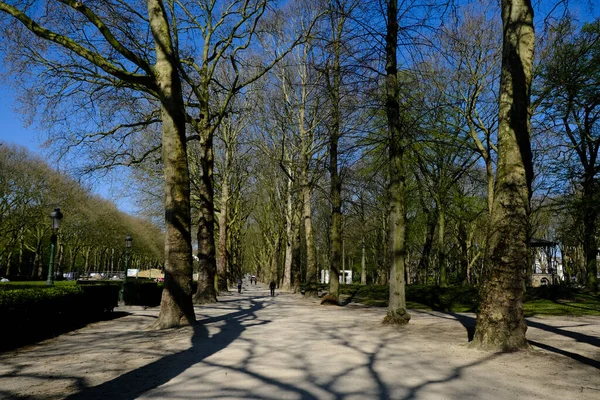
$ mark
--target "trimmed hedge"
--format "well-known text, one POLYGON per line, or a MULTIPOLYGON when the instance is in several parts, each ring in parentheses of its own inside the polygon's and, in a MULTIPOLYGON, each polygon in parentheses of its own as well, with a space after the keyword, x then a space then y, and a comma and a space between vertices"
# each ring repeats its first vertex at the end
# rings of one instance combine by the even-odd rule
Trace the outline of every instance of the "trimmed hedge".
POLYGON ((2 324, 0 331, 0 349, 11 348, 75 329, 93 321, 104 318, 106 311, 110 311, 117 305, 118 299, 119 287, 111 285, 89 285, 85 286, 71 284, 67 285, 43 286, 24 288, 13 288, 13 290, 0 290, 0 320, 2 324))

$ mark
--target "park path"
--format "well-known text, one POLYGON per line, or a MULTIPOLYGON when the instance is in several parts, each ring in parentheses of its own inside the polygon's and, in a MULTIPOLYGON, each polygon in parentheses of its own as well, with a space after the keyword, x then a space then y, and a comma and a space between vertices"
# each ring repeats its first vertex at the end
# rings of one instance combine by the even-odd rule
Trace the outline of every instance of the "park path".
POLYGON ((218 304, 195 308, 199 324, 194 327, 159 331, 144 330, 158 314, 158 309, 127 308, 120 318, 95 323, 76 331, 21 349, 0 354, 0 398, 73 399, 461 399, 600 399, 600 317, 529 319, 528 337, 534 346, 530 351, 506 354, 482 352, 467 347, 468 327, 473 324, 473 315, 413 311, 410 326, 392 327, 380 324, 387 310, 351 304, 345 307, 326 307, 297 295, 282 292, 271 298, 265 285, 245 285, 243 293, 234 292, 221 297, 218 304))

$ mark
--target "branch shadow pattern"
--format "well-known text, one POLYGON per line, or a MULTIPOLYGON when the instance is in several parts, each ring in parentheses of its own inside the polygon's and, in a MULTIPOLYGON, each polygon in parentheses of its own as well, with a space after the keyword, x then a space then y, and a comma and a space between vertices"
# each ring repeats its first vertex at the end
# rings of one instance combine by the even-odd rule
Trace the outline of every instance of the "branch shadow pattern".
POLYGON ((142 394, 155 388, 167 382, 180 374, 191 366, 200 362, 215 353, 225 348, 240 336, 246 328, 244 321, 256 319, 256 312, 263 307, 263 302, 253 301, 250 309, 244 309, 215 318, 202 320, 193 325, 192 345, 189 349, 166 356, 156 361, 122 375, 114 379, 97 386, 89 388, 82 388, 79 393, 69 396, 68 399, 99 399, 103 398, 134 399, 142 394), (203 324, 210 323, 223 320, 226 326, 215 336, 209 337, 208 331, 203 324))
MULTIPOLYGON (((423 316, 431 325, 396 328, 379 326, 381 310, 369 309, 326 308, 304 301, 299 308, 298 298, 283 293, 275 299, 258 292, 251 292, 245 295, 236 296, 207 308, 195 308, 200 322, 193 327, 190 348, 172 353, 167 349, 157 360, 93 387, 81 376, 61 377, 78 392, 68 399, 116 398, 120 399, 147 398, 224 398, 273 399, 279 398, 316 399, 332 398, 413 399, 443 390, 456 390, 468 375, 465 370, 481 370, 481 365, 499 358, 502 354, 474 355, 448 364, 440 363, 436 352, 422 354, 423 348, 413 348, 411 342, 402 343, 402 338, 419 335, 419 329, 435 329, 442 334, 447 326, 461 324, 468 331, 474 327, 475 319, 470 315, 421 311, 410 311, 423 316), (302 341, 298 343, 290 342, 285 336, 290 330, 279 331, 278 319, 287 319, 286 323, 302 341), (307 350, 317 341, 328 345, 320 355, 307 350), (390 372, 398 368, 412 370, 412 379, 390 372), (365 319, 381 332, 371 335, 365 319), (363 381, 364 385, 353 385, 354 379, 363 381), (226 347, 228 355, 234 353, 237 357, 223 356, 226 347), (245 384, 234 381, 241 377, 245 384), (213 380, 216 372, 221 378, 213 380), (231 378, 222 379, 223 373, 231 378)), ((104 345, 105 352, 113 341, 130 340, 138 346, 130 352, 140 352, 140 357, 154 354, 147 349, 141 349, 133 339, 148 340, 148 336, 165 339, 172 337, 167 333, 158 331, 132 332, 130 326, 126 332, 118 331, 104 345)), ((598 368, 598 361, 533 341, 532 345, 569 357, 588 366, 598 368)), ((9 372, 10 376, 26 376, 25 366, 17 366, 9 372)), ((573 333, 559 327, 547 327, 551 333, 569 335, 573 333)), ((0 397, 14 398, 17 394, 0 387, 0 397)), ((455 330, 453 336, 442 340, 449 343, 460 340, 460 330, 455 330)), ((592 335, 583 335, 580 339, 592 344, 597 343, 592 335)), ((464 389, 467 397, 475 393, 464 389)), ((48 374, 40 378, 54 379, 48 374)), ((152 316, 144 312, 140 316, 152 316)))

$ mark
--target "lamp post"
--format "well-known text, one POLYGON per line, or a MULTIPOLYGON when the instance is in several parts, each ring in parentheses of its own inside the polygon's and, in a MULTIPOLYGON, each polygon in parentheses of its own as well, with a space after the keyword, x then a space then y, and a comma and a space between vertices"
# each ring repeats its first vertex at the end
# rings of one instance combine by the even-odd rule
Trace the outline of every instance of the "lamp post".
POLYGON ((50 256, 48 272, 47 280, 46 284, 50 286, 54 285, 54 264, 55 250, 57 242, 57 233, 60 226, 63 215, 60 210, 60 208, 55 208, 50 214, 52 231, 50 247, 50 256))
POLYGON ((132 237, 128 235, 125 238, 125 243, 124 266, 124 274, 121 293, 121 299, 123 303, 124 306, 125 304, 125 291, 127 276, 128 267, 129 255, 130 250, 132 246, 132 237))

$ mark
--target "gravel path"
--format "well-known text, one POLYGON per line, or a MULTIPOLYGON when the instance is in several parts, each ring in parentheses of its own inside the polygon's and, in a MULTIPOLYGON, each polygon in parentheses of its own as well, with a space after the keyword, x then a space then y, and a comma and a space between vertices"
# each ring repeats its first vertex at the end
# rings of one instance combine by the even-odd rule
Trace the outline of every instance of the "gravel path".
POLYGON ((600 317, 549 317, 528 319, 528 337, 532 344, 531 350, 507 354, 489 353, 467 348, 468 328, 473 325, 474 315, 413 311, 410 326, 392 327, 380 324, 387 310, 351 304, 345 307, 325 307, 297 295, 282 293, 271 299, 265 285, 246 285, 242 295, 235 292, 221 298, 218 304, 195 308, 199 324, 194 327, 161 331, 144 330, 157 316, 159 310, 130 307, 120 310, 122 317, 93 324, 81 329, 35 345, 0 354, 0 398, 61 399, 100 399, 419 399, 600 399, 600 317))

